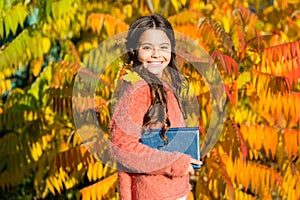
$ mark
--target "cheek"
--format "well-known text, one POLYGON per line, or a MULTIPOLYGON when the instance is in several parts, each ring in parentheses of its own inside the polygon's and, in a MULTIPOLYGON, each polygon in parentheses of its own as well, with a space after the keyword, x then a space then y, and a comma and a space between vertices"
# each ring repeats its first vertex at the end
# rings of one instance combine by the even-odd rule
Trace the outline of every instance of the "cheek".
POLYGON ((166 60, 169 61, 171 60, 171 53, 166 53, 168 52, 164 53, 164 55, 163 55, 166 60))
POLYGON ((150 54, 142 51, 138 51, 138 60, 141 62, 146 60, 149 56, 148 54, 150 54))

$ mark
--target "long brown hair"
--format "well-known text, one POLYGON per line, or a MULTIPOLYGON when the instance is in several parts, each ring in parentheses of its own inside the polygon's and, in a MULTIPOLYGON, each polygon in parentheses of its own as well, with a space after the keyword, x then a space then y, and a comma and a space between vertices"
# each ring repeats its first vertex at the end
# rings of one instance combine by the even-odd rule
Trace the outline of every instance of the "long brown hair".
POLYGON ((143 32, 150 29, 156 29, 164 31, 170 41, 171 45, 171 57, 170 62, 166 70, 170 77, 171 81, 171 85, 176 98, 183 114, 184 118, 187 118, 182 104, 179 98, 180 93, 182 85, 184 81, 183 77, 180 76, 177 65, 175 50, 175 41, 174 32, 172 27, 168 20, 161 16, 156 14, 152 14, 154 15, 140 17, 132 23, 129 29, 127 38, 126 47, 128 51, 129 62, 131 62, 133 71, 137 72, 142 78, 146 81, 150 88, 151 100, 151 104, 148 110, 144 116, 143 123, 143 127, 146 128, 150 126, 159 122, 162 123, 162 128, 159 134, 166 144, 168 140, 166 136, 166 132, 171 125, 168 115, 167 103, 166 96, 166 92, 164 88, 163 84, 159 78, 154 74, 147 70, 138 59, 138 51, 137 51, 139 39, 143 32))

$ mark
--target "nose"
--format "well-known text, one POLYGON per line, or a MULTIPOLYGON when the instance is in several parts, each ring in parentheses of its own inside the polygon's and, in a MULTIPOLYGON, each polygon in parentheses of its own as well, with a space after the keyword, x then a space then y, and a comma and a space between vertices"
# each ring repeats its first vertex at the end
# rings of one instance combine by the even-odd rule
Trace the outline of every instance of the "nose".
POLYGON ((160 56, 160 52, 158 48, 154 48, 152 52, 152 57, 156 58, 160 56))

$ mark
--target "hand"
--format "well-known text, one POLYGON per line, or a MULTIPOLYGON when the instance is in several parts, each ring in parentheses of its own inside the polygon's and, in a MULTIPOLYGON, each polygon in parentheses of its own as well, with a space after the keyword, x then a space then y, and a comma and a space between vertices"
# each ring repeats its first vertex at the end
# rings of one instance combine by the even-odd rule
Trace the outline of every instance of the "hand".
POLYGON ((195 164, 201 166, 202 164, 202 162, 193 158, 190 158, 190 164, 185 174, 185 175, 189 175, 187 174, 192 175, 194 174, 194 170, 192 164, 195 164))

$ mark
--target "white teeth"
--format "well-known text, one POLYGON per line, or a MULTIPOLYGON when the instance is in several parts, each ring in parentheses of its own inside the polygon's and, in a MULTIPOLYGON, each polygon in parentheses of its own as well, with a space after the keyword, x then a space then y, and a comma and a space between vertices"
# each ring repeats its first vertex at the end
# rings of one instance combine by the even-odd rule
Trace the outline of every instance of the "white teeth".
POLYGON ((157 61, 153 61, 151 62, 151 61, 147 63, 154 64, 161 64, 163 62, 157 61))

